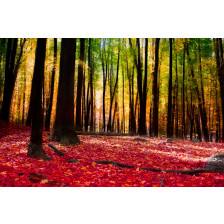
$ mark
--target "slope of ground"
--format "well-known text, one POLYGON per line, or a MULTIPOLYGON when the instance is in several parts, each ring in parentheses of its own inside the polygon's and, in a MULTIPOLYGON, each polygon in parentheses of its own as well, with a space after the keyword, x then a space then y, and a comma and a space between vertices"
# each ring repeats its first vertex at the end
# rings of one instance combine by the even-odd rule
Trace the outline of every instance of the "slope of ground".
POLYGON ((93 138, 92 136, 80 136, 81 145, 64 146, 56 142, 49 140, 49 132, 43 132, 43 147, 48 156, 53 157, 52 161, 46 161, 27 158, 27 150, 31 132, 30 128, 13 124, 6 124, 0 120, 0 186, 25 186, 23 187, 40 186, 103 187, 123 186, 128 187, 191 187, 195 186, 220 187, 224 186, 224 177, 222 173, 207 173, 191 175, 167 173, 159 173, 139 169, 145 167, 163 169, 192 169, 205 166, 203 160, 214 154, 219 153, 224 153, 223 143, 193 143, 188 141, 178 140, 171 143, 165 143, 165 139, 159 138, 144 138, 150 141, 132 141, 136 137, 122 136, 98 136, 93 138), (122 168, 118 167, 113 164, 96 164, 95 160, 104 160, 131 165, 137 168, 122 168), (47 144, 52 144, 58 149, 65 153, 65 156, 60 156, 51 149, 47 144), (80 162, 69 163, 68 160, 77 160, 80 162))

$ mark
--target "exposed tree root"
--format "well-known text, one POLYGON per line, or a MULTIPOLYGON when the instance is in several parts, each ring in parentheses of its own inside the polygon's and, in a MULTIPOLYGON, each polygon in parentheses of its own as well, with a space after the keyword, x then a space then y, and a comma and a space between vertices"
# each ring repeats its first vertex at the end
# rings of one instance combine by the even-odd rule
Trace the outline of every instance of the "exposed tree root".
POLYGON ((200 173, 220 173, 224 172, 224 168, 223 170, 219 169, 211 169, 211 170, 206 168, 202 168, 186 170, 167 170, 152 168, 142 168, 129 165, 115 162, 113 161, 97 160, 93 162, 95 162, 99 164, 112 164, 118 167, 127 168, 138 168, 142 170, 145 170, 155 172, 172 173, 178 173, 183 174, 192 175, 200 173))
POLYGON ((134 168, 134 166, 124 164, 115 162, 116 161, 107 161, 101 160, 98 160, 94 161, 95 163, 102 164, 112 164, 118 167, 127 168, 134 168))
POLYGON ((51 144, 49 144, 47 145, 53 149, 55 153, 59 154, 60 156, 64 156, 65 154, 65 153, 59 150, 54 146, 51 144))
POLYGON ((30 142, 28 145, 28 157, 33 158, 42 159, 46 161, 51 161, 52 159, 52 158, 47 156, 44 151, 42 147, 42 145, 38 145, 34 143, 30 142))
MULTIPOLYGON (((167 170, 152 168, 141 168, 139 169, 150 171, 157 172, 172 173, 178 173, 191 175, 199 173, 208 173, 221 172, 221 171, 208 170, 204 168, 195 169, 187 170, 167 170)), ((223 172, 224 172, 223 170, 222 173, 223 172)))
POLYGON ((78 160, 70 159, 66 161, 69 163, 76 163, 80 161, 78 160))

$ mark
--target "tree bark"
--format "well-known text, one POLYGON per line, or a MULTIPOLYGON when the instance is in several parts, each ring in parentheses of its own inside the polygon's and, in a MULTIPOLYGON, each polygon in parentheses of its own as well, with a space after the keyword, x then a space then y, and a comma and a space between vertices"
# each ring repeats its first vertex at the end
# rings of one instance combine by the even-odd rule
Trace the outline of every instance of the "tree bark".
POLYGON ((49 101, 47 101, 47 108, 46 115, 45 126, 45 130, 49 130, 50 128, 50 121, 52 108, 53 100, 54 87, 55 73, 57 62, 57 38, 54 38, 54 56, 53 67, 51 80, 50 95, 49 101))
POLYGON ((155 51, 155 65, 153 73, 153 119, 152 132, 152 136, 154 137, 158 137, 158 90, 157 77, 158 71, 159 53, 159 46, 160 38, 156 38, 155 51))
POLYGON ((223 52, 222 39, 220 38, 216 38, 216 61, 218 74, 218 78, 220 87, 221 103, 222 111, 222 129, 221 138, 223 142, 224 140, 224 69, 223 56, 223 52))
POLYGON ((173 130, 172 113, 172 38, 169 38, 169 79, 168 96, 168 106, 167 123, 167 137, 169 138, 173 137, 173 130))
POLYGON ((61 47, 60 69, 59 80, 58 93, 56 111, 56 117, 54 126, 53 131, 53 140, 60 142, 65 145, 76 144, 81 143, 75 131, 74 122, 74 76, 75 62, 76 42, 76 38, 62 38, 61 47))
POLYGON ((117 66, 117 70, 115 84, 113 90, 112 89, 112 85, 111 88, 112 91, 111 92, 110 104, 110 108, 108 122, 107 129, 108 131, 112 131, 112 108, 116 92, 116 91, 118 84, 118 78, 119 70, 120 54, 120 42, 118 45, 118 55, 117 66))
POLYGON ((179 113, 178 100, 178 86, 179 88, 178 83, 178 76, 177 61, 177 47, 176 50, 176 76, 175 87, 176 91, 175 96, 175 116, 176 114, 175 119, 175 134, 177 139, 179 136, 178 130, 179 126, 179 118, 178 113, 179 115, 178 111, 179 113))
POLYGON ((205 105, 204 92, 203 82, 202 71, 201 55, 200 38, 198 38, 198 43, 199 59, 199 71, 201 82, 201 107, 202 113, 201 111, 202 115, 201 118, 203 119, 202 122, 202 128, 205 140, 205 141, 209 141, 209 134, 207 124, 207 114, 205 105))
POLYGON ((17 73, 14 73, 15 66, 15 62, 17 47, 18 38, 14 38, 14 39, 9 38, 8 40, 7 51, 6 59, 5 72, 5 78, 4 93, 3 98, 2 115, 2 119, 6 121, 9 121, 9 117, 11 102, 14 88, 17 75, 17 73))
POLYGON ((91 38, 89 38, 89 67, 90 71, 88 72, 90 72, 89 77, 90 75, 90 99, 91 97, 90 102, 90 109, 91 113, 90 122, 90 131, 93 131, 94 129, 93 122, 94 124, 93 120, 94 122, 94 112, 93 97, 93 73, 92 58, 91 42, 91 38))
POLYGON ((77 130, 81 131, 82 129, 81 111, 82 93, 83 74, 84 59, 85 43, 85 38, 80 38, 80 53, 78 69, 78 75, 77 92, 76 109, 76 130, 77 130))
POLYGON ((184 41, 183 57, 183 78, 181 79, 183 79, 182 83, 183 81, 182 86, 182 133, 183 139, 186 139, 186 134, 185 119, 185 57, 186 45, 184 41))
POLYGON ((46 155, 42 147, 42 124, 43 120, 42 101, 42 92, 44 72, 45 57, 46 51, 46 38, 38 38, 37 43, 35 61, 34 71, 32 85, 33 92, 33 96, 31 100, 33 100, 32 107, 33 105, 32 111, 32 115, 31 117, 32 121, 31 138, 28 147, 28 157, 36 158, 40 158, 47 161, 52 160, 50 157, 46 156, 46 155))

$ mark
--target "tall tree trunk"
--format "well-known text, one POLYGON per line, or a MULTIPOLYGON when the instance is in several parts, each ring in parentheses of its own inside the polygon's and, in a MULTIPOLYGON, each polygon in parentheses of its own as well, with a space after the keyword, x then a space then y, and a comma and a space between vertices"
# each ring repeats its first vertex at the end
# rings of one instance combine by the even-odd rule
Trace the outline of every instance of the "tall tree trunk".
POLYGON ((75 62, 76 42, 76 38, 62 38, 61 46, 60 69, 59 81, 57 101, 56 112, 56 117, 54 126, 53 131, 53 139, 66 145, 81 143, 75 131, 74 122, 74 76, 75 62))
POLYGON ((218 77, 220 88, 221 101, 222 113, 222 129, 221 138, 223 142, 224 140, 224 69, 223 56, 223 52, 222 39, 220 38, 216 38, 216 60, 218 73, 218 77))
POLYGON ((85 118, 86 112, 85 114, 86 109, 85 107, 86 99, 86 95, 85 97, 86 91, 85 84, 86 80, 85 82, 86 77, 85 72, 86 74, 85 69, 84 67, 84 71, 82 85, 82 95, 81 99, 82 97, 81 106, 82 104, 81 109, 82 107, 81 112, 81 127, 82 127, 84 126, 85 128, 85 118))
POLYGON ((159 53, 159 46, 160 38, 156 38, 155 49, 155 65, 153 73, 153 119, 152 136, 154 137, 158 137, 158 90, 157 77, 158 71, 159 53))
POLYGON ((3 65, 2 60, 4 63, 5 55, 5 46, 7 45, 6 42, 6 38, 1 38, 0 41, 0 104, 1 102, 3 90, 3 81, 4 77, 2 76, 4 76, 2 70, 2 63, 3 65))
POLYGON ((215 83, 215 94, 216 110, 216 141, 217 143, 220 139, 220 128, 221 130, 220 125, 220 109, 218 101, 218 97, 217 84, 217 80, 215 83))
POLYGON ((142 135, 146 134, 146 125, 143 106, 144 102, 143 101, 142 81, 142 66, 141 55, 140 42, 139 38, 137 38, 137 42, 138 56, 138 60, 136 64, 137 70, 137 84, 138 88, 139 102, 139 112, 138 127, 138 133, 142 135))
POLYGON ((119 42, 118 49, 118 53, 117 68, 116 78, 114 88, 111 93, 110 108, 108 122, 108 128, 107 126, 108 131, 112 131, 112 108, 116 92, 116 91, 118 84, 118 78, 119 70, 120 50, 120 44, 119 42))
POLYGON ((25 103, 26 89, 26 74, 24 71, 24 81, 23 96, 23 105, 22 120, 22 124, 24 124, 25 118, 25 103))
POLYGON ((173 137, 173 130, 172 113, 173 113, 172 110, 172 38, 169 38, 169 86, 168 91, 169 89, 168 94, 168 106, 167 123, 167 137, 169 138, 173 137))
POLYGON ((14 73, 15 66, 15 62, 17 47, 18 38, 14 38, 14 39, 9 38, 8 40, 7 51, 6 59, 5 72, 5 78, 4 93, 3 98, 2 115, 2 119, 6 121, 9 121, 9 117, 11 102, 14 88, 17 75, 17 73, 14 73))
MULTIPOLYGON (((205 140, 205 141, 209 141, 209 134, 207 124, 207 114, 205 105, 204 92, 203 82, 202 71, 201 54, 200 41, 200 37, 198 40, 199 59, 199 72, 201 81, 201 110, 200 107, 199 108, 201 111, 202 109, 202 117, 201 115, 202 121, 202 128, 205 140)), ((199 93, 199 90, 198 91, 199 93)))
POLYGON ((143 79, 142 76, 142 68, 141 53, 140 40, 141 39, 137 38, 137 43, 136 41, 138 53, 137 56, 132 46, 132 42, 130 38, 129 41, 131 48, 133 52, 134 57, 134 61, 137 69, 137 82, 139 101, 139 110, 138 129, 138 133, 142 135, 146 135, 147 134, 146 127, 146 110, 147 84, 147 67, 148 47, 148 40, 146 37, 145 50, 145 67, 145 71, 144 86, 142 86, 143 79))
POLYGON ((123 110, 122 125, 122 132, 125 133, 125 106, 124 103, 125 105, 124 100, 124 93, 125 83, 124 79, 125 81, 124 74, 123 65, 122 67, 122 71, 123 85, 123 110))
MULTIPOLYGON (((133 95, 133 86, 134 70, 134 65, 133 67, 133 71, 131 75, 130 72, 128 61, 128 57, 126 53, 126 61, 127 73, 129 89, 129 133, 130 135, 134 135, 136 132, 136 124, 134 112, 134 108, 133 95)), ((126 48, 126 45, 125 46, 126 48)), ((127 50, 126 51, 127 53, 127 50)))
POLYGON ((37 43, 35 61, 34 71, 32 85, 33 92, 33 96, 31 100, 33 100, 32 116, 31 117, 32 121, 31 138, 28 147, 28 157, 36 158, 40 158, 46 160, 52 160, 50 157, 46 156, 46 155, 42 147, 42 124, 43 120, 42 101, 42 87, 44 75, 45 53, 46 55, 46 38, 38 38, 37 43))
POLYGON ((177 61, 177 47, 176 50, 176 80, 175 84, 176 88, 175 99, 175 113, 176 111, 175 115, 176 113, 175 122, 175 133, 177 139, 178 137, 178 133, 179 135, 178 130, 179 124, 178 113, 179 115, 178 111, 179 107, 178 109, 178 76, 177 61))
POLYGON ((46 121, 45 119, 45 130, 49 130, 50 128, 50 121, 52 108, 53 100, 54 86, 55 74, 57 62, 57 38, 54 38, 54 57, 52 73, 51 79, 50 96, 49 100, 47 102, 46 121))
POLYGON ((94 112, 93 97, 93 72, 92 61, 91 46, 91 38, 89 38, 89 69, 90 69, 89 71, 90 75, 89 73, 90 79, 90 109, 91 113, 90 124, 90 131, 93 131, 94 129, 93 123, 94 119, 94 112))
POLYGON ((82 130, 81 109, 82 92, 83 76, 84 57, 85 45, 85 38, 80 38, 80 53, 78 69, 78 75, 77 92, 76 109, 76 130, 80 131, 82 130))
POLYGON ((105 113, 106 115, 105 108, 105 98, 106 90, 106 86, 108 75, 108 61, 107 57, 105 60, 105 41, 101 44, 103 45, 101 51, 102 68, 103 70, 103 129, 105 133, 106 129, 106 118, 105 113), (106 62, 106 66, 105 64, 106 62))
POLYGON ((183 139, 186 139, 186 134, 185 119, 185 54, 186 48, 186 44, 184 41, 183 57, 183 79, 182 83, 183 81, 182 86, 182 133, 183 139))
POLYGON ((142 130, 142 134, 146 135, 147 134, 146 121, 146 113, 147 97, 147 87, 148 71, 148 38, 145 38, 145 73, 143 86, 142 103, 143 104, 142 107, 142 119, 143 125, 142 130))
POLYGON ((87 91, 86 102, 86 106, 85 121, 85 131, 88 131, 89 119, 89 114, 90 106, 89 95, 90 83, 88 83, 87 91))

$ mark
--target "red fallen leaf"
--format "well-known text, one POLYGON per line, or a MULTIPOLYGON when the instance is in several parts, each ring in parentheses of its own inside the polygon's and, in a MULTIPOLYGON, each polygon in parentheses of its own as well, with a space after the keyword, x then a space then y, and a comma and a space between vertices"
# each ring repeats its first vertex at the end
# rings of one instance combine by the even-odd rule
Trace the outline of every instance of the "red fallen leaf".
POLYGON ((18 187, 23 186, 101 186, 143 186, 147 187, 158 186, 166 187, 187 186, 213 186, 224 187, 224 175, 219 173, 197 174, 192 176, 172 173, 157 173, 140 169, 145 167, 161 169, 192 169, 204 167, 205 164, 204 159, 216 153, 224 153, 224 150, 221 143, 205 143, 195 144, 188 141, 178 140, 172 143, 162 145, 158 145, 165 139, 148 138, 148 142, 138 142, 133 141, 134 137, 117 137, 97 136, 95 139, 88 136, 80 136, 81 144, 74 146, 64 146, 57 143, 57 148, 61 150, 66 154, 60 158, 54 151, 49 148, 48 144, 56 144, 48 140, 49 133, 43 132, 43 147, 48 156, 52 157, 54 161, 48 162, 27 158, 27 148, 30 137, 30 128, 13 124, 6 124, 0 120, 0 133, 6 135, 0 139, 0 186, 14 186, 18 187), (124 164, 136 167, 128 169, 113 165, 116 164, 124 164), (110 164, 98 164, 92 161, 113 161, 116 163, 110 164), (80 163, 72 163, 66 162, 72 158, 74 160, 78 159, 80 163), (45 174, 44 176, 30 176, 31 173, 42 175, 45 174), (165 181, 161 181, 165 178, 165 181))

